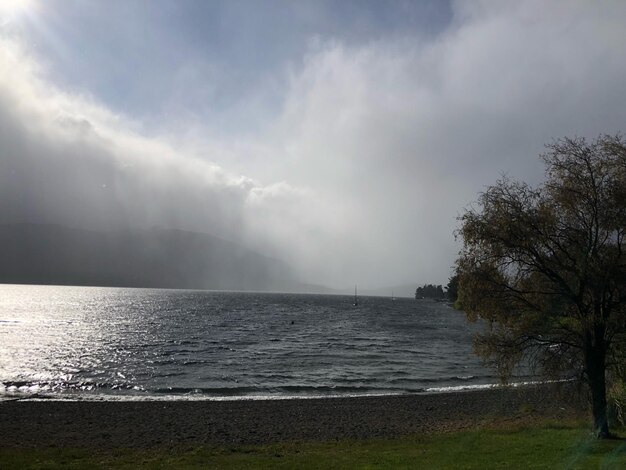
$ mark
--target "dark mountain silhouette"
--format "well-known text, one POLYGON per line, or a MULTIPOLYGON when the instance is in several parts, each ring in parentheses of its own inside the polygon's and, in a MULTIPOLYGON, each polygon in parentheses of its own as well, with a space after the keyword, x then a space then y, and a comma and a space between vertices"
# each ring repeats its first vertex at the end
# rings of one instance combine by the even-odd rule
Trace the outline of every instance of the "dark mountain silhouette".
POLYGON ((148 230, 99 232, 45 224, 17 224, 13 225, 0 225, 0 283, 49 284, 111 286, 272 291, 307 291, 311 288, 295 282, 291 269, 283 262, 261 255, 242 246, 210 235, 184 231, 156 229, 148 230))

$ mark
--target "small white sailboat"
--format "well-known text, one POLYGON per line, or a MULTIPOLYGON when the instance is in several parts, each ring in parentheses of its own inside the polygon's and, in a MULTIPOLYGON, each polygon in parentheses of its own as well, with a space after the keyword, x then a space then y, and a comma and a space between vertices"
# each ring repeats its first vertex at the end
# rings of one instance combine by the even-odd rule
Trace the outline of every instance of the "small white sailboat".
POLYGON ((357 287, 355 284, 354 301, 354 306, 358 306, 357 291, 357 287))

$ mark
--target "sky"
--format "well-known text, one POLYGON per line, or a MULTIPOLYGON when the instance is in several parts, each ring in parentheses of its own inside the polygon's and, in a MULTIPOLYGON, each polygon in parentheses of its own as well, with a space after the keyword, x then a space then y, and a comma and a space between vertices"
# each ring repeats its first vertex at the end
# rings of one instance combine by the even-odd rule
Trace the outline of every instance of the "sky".
POLYGON ((544 176, 539 154, 555 138, 624 132, 626 115, 626 2, 569 0, 358 1, 52 0, 0 0, 0 223, 37 222, 92 229, 173 228, 207 233, 237 242, 290 264, 302 281, 340 288, 358 285, 371 288, 403 284, 446 283, 460 247, 454 236, 458 217, 484 189, 504 174, 538 184, 544 176))

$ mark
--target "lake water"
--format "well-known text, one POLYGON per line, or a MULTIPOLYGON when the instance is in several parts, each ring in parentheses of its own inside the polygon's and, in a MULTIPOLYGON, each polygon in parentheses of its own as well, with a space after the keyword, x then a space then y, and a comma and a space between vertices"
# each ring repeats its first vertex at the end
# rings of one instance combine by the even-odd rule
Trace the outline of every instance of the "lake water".
POLYGON ((0 399, 23 397, 86 399, 206 399, 419 393, 455 387, 473 387, 498 382, 472 353, 471 336, 480 326, 468 323, 462 314, 443 304, 425 300, 361 297, 356 308, 351 296, 308 295, 79 287, 0 285, 0 399))

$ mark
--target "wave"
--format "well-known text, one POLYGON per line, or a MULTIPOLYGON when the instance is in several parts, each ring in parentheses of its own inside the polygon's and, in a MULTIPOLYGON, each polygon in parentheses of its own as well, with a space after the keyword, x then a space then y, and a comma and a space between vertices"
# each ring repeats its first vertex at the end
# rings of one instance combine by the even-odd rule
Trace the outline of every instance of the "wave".
POLYGON ((572 382, 575 379, 561 379, 559 380, 532 380, 516 382, 512 382, 507 384, 497 383, 463 385, 451 386, 431 387, 424 390, 425 393, 431 393, 454 392, 489 389, 496 388, 513 387, 513 388, 537 385, 572 382))
MULTIPOLYGON (((201 389, 182 389, 164 390, 160 393, 149 393, 149 392, 129 394, 91 393, 51 395, 39 394, 28 396, 3 396, 0 392, 0 401, 14 399, 29 401, 127 401, 216 401, 295 400, 342 398, 405 396, 426 394, 472 392, 470 391, 502 388, 507 386, 498 383, 480 384, 423 388, 409 391, 387 389, 369 390, 365 388, 351 387, 293 387, 289 394, 287 390, 279 394, 270 392, 250 389, 247 393, 230 395, 214 395, 201 392, 201 389), (181 390, 189 390, 185 393, 180 393, 181 390), (305 389, 309 393, 302 393, 305 389)), ((508 387, 518 387, 538 385, 557 382, 565 382, 569 380, 560 380, 558 381, 529 381, 510 383, 508 387)))
MULTIPOLYGON (((349 397, 382 396, 396 396, 439 393, 448 393, 499 388, 505 386, 499 383, 468 384, 460 385, 446 385, 431 387, 377 387, 352 385, 342 386, 331 386, 289 385, 274 387, 239 386, 235 387, 167 387, 151 390, 146 390, 128 385, 121 387, 117 384, 65 384, 62 388, 56 385, 34 384, 23 382, 14 382, 0 385, 0 401, 9 400, 51 400, 74 401, 183 401, 187 400, 200 401, 263 400, 303 399, 349 397)), ((509 386, 515 387, 528 386, 554 382, 556 381, 529 381, 512 382, 509 386)))
POLYGON ((140 386, 129 383, 77 382, 56 382, 34 381, 6 381, 0 383, 0 400, 8 398, 33 397, 38 396, 56 396, 71 393, 90 393, 98 390, 143 392, 143 390, 140 386))
MULTIPOLYGON (((300 384, 295 375, 289 375, 281 373, 257 374, 248 375, 242 383, 207 386, 186 386, 183 381, 166 386, 147 387, 133 382, 120 375, 125 380, 101 381, 88 380, 80 381, 57 380, 45 381, 12 380, 0 382, 0 398, 4 396, 17 396, 56 395, 104 393, 140 393, 154 395, 203 395, 211 397, 223 396, 227 397, 257 394, 277 396, 286 395, 314 395, 325 396, 329 394, 343 395, 373 393, 380 394, 390 393, 395 394, 453 390, 469 387, 483 387, 496 380, 494 376, 454 375, 439 377, 416 377, 401 371, 398 377, 393 371, 388 377, 373 377, 366 374, 359 374, 351 377, 319 378, 320 385, 309 381, 300 384)), ((185 376, 180 370, 172 372, 152 375, 153 379, 157 377, 170 381, 175 377, 185 376)))

